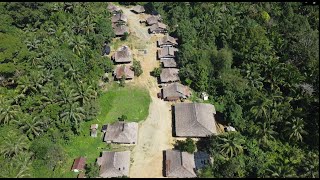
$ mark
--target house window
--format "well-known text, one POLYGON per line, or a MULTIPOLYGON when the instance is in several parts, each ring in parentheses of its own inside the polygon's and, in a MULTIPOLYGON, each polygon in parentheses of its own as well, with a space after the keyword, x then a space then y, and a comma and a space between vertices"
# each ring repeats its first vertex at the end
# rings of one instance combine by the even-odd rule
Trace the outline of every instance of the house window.
POLYGON ((119 168, 119 172, 121 169, 122 168, 119 168))

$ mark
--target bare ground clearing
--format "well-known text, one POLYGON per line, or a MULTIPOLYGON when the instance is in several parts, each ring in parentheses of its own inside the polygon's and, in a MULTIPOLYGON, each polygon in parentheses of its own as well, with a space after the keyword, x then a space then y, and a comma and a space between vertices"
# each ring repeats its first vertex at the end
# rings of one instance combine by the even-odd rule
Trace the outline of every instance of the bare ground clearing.
POLYGON ((142 86, 148 89, 152 100, 149 109, 149 115, 146 120, 139 124, 139 130, 138 143, 133 149, 131 156, 132 158, 130 170, 130 177, 151 177, 163 177, 162 170, 163 156, 162 152, 167 149, 172 149, 174 141, 172 136, 171 103, 165 102, 157 98, 157 93, 161 91, 158 86, 156 78, 150 76, 150 72, 156 67, 159 67, 159 62, 156 58, 157 47, 156 46, 156 41, 164 35, 152 35, 148 34, 148 28, 144 24, 140 24, 140 19, 145 19, 147 15, 143 14, 135 14, 128 9, 130 8, 120 7, 128 18, 128 23, 131 35, 135 41, 128 42, 128 46, 132 49, 134 59, 139 60, 143 69, 143 73, 140 77, 136 77, 132 83, 132 85, 142 86), (146 54, 141 50, 146 50, 146 54))

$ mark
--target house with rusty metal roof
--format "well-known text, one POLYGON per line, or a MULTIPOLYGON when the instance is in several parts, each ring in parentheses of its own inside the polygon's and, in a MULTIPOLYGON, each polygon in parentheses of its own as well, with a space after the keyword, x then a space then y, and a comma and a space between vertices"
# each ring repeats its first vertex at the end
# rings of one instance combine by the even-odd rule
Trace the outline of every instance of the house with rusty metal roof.
POLYGON ((131 65, 117 65, 114 71, 114 75, 116 80, 122 79, 123 75, 124 76, 126 80, 133 79, 134 77, 134 71, 132 69, 131 65))
POLYGON ((71 170, 72 171, 76 172, 83 171, 85 170, 86 158, 82 157, 78 157, 80 158, 75 159, 72 167, 71 170))

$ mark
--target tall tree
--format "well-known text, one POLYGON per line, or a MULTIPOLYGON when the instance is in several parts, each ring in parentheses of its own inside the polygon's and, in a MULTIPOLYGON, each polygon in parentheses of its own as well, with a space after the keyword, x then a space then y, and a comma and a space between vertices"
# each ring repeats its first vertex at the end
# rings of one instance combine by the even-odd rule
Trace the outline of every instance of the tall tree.
POLYGON ((20 153, 29 148, 29 141, 24 135, 20 135, 20 136, 15 133, 11 132, 7 132, 9 133, 4 137, 3 143, 1 144, 1 148, 0 152, 5 156, 11 158, 16 155, 20 153))
POLYGON ((285 130, 289 136, 289 139, 291 139, 295 141, 300 141, 301 143, 303 139, 302 135, 306 135, 307 133, 304 129, 304 122, 302 118, 297 117, 293 117, 291 121, 288 121, 284 124, 286 124, 285 130))
POLYGON ((45 129, 48 122, 45 122, 41 117, 37 116, 31 117, 33 116, 24 116, 26 117, 21 117, 19 121, 16 122, 19 127, 30 139, 34 139, 35 137, 40 135, 45 129))

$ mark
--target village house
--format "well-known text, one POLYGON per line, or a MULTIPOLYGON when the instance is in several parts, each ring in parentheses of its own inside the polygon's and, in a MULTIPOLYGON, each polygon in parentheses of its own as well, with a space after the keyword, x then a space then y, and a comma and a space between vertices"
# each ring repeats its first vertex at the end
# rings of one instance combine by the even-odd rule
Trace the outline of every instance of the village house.
POLYGON ((179 50, 178 49, 173 47, 171 47, 167 46, 162 48, 158 50, 157 51, 158 59, 163 59, 174 58, 175 56, 175 52, 179 50))
POLYGON ((175 101, 180 99, 184 99, 188 98, 191 94, 191 92, 189 88, 188 87, 181 84, 177 82, 170 84, 162 89, 162 97, 164 100, 171 101, 175 101))
POLYGON ((99 176, 103 178, 120 177, 125 176, 129 176, 130 160, 130 151, 115 152, 111 152, 103 151, 102 156, 97 158, 97 163, 100 167, 99 176))
POLYGON ((107 127, 104 138, 104 141, 108 143, 112 143, 131 144, 137 144, 138 132, 138 123, 134 122, 122 122, 118 121, 118 122, 112 124, 108 124, 107 127))
POLYGON ((86 159, 83 157, 78 157, 80 158, 75 159, 73 165, 71 169, 71 171, 76 172, 84 171, 85 169, 86 159))
POLYGON ((135 6, 130 10, 138 14, 141 13, 145 12, 145 8, 144 7, 140 5, 137 5, 135 6))
POLYGON ((97 137, 97 134, 98 124, 92 124, 90 130, 91 128, 91 137, 97 137))
POLYGON ((127 16, 122 13, 117 13, 119 14, 113 15, 111 20, 113 24, 119 24, 123 25, 127 23, 127 16))
POLYGON ((165 68, 163 69, 162 70, 162 71, 160 75, 160 79, 161 83, 166 83, 175 82, 180 80, 178 75, 179 71, 179 69, 175 68, 165 68))
POLYGON ((206 137, 210 135, 217 134, 217 130, 214 116, 216 112, 214 105, 210 104, 200 103, 179 103, 174 105, 174 116, 175 132, 175 136, 180 137, 206 137))
POLYGON ((109 12, 113 14, 114 15, 120 12, 121 9, 118 7, 110 3, 109 3, 107 8, 109 12))
POLYGON ((129 30, 128 26, 124 25, 119 25, 113 24, 112 26, 115 34, 117 38, 118 37, 126 35, 124 34, 127 33, 129 34, 129 30))
POLYGON ((133 58, 132 53, 129 47, 127 46, 123 46, 121 47, 112 55, 112 59, 117 63, 128 63, 132 62, 133 58))
POLYGON ((175 150, 166 150, 164 160, 165 158, 165 173, 166 177, 179 178, 192 178, 197 177, 195 171, 195 167, 194 154, 191 154, 187 152, 183 152, 175 150))
POLYGON ((177 66, 176 62, 174 58, 171 58, 165 59, 164 58, 159 61, 162 62, 163 67, 166 68, 173 68, 177 67, 177 66))
POLYGON ((149 33, 154 33, 152 34, 159 33, 166 33, 167 31, 167 26, 164 24, 160 22, 158 22, 154 24, 149 28, 149 33))
POLYGON ((158 16, 151 16, 147 18, 146 21, 147 25, 150 26, 159 22, 160 20, 158 16))
POLYGON ((117 65, 116 68, 113 73, 115 77, 116 80, 122 79, 123 75, 127 81, 128 80, 135 78, 134 77, 134 72, 131 68, 131 65, 117 65))
POLYGON ((169 46, 177 46, 178 44, 175 38, 172 37, 168 35, 165 35, 164 37, 157 41, 157 45, 162 48, 162 47, 169 46))

